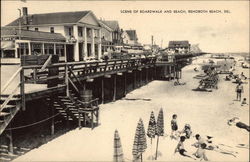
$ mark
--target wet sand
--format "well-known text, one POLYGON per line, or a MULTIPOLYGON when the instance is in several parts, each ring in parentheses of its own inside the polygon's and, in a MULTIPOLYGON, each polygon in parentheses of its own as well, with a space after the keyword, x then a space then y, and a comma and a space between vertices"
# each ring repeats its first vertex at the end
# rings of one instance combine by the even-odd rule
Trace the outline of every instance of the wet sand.
MULTIPOLYGON (((219 153, 214 151, 207 151, 207 156, 210 161, 248 161, 249 157, 249 149, 235 147, 239 144, 249 144, 249 135, 247 131, 236 127, 227 125, 227 120, 235 117, 239 117, 241 121, 249 125, 249 110, 248 106, 241 106, 239 101, 234 101, 236 97, 235 90, 236 84, 222 80, 225 75, 220 75, 220 80, 218 84, 219 89, 208 92, 196 92, 191 89, 198 87, 198 79, 192 78, 200 72, 194 72, 194 67, 197 67, 203 58, 201 57, 190 65, 185 67, 182 71, 182 77, 181 82, 186 82, 186 85, 178 86, 174 86, 173 81, 154 81, 145 86, 130 93, 125 97, 129 99, 134 99, 139 98, 152 100, 119 100, 108 104, 100 105, 100 125, 93 130, 89 128, 77 129, 71 131, 33 150, 22 156, 18 157, 15 161, 113 161, 113 138, 115 129, 119 130, 124 156, 126 161, 131 161, 133 142, 137 123, 141 117, 145 125, 145 130, 147 130, 150 114, 152 110, 157 118, 160 108, 163 108, 164 113, 165 137, 160 137, 159 148, 160 155, 158 161, 191 161, 193 160, 179 155, 178 153, 174 154, 174 149, 179 141, 171 140, 169 136, 171 132, 170 121, 173 114, 178 114, 177 122, 181 130, 185 123, 190 123, 194 136, 197 132, 203 136, 208 135, 213 136, 213 141, 218 144, 223 144, 228 146, 219 145, 223 148, 237 152, 236 157, 219 153)), ((148 147, 143 156, 145 160, 151 155, 155 153, 156 139, 153 139, 153 145, 151 149, 150 138, 146 138, 148 147)), ((196 149, 190 145, 196 141, 193 137, 184 143, 185 148, 189 154, 195 153, 196 149)), ((249 98, 249 79, 248 84, 244 84, 244 92, 243 97, 249 98)), ((249 76, 248 70, 237 67, 235 74, 244 71, 245 76, 249 76)))

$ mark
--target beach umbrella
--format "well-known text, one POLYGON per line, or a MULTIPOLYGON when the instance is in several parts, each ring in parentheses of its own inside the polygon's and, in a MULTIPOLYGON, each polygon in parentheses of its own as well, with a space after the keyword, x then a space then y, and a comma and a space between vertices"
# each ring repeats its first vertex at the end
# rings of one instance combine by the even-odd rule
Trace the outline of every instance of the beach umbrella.
POLYGON ((142 154, 146 149, 147 148, 146 137, 144 126, 142 119, 140 119, 137 125, 137 128, 136 129, 134 141, 132 153, 134 158, 134 160, 138 160, 139 158, 140 156, 141 158, 141 162, 142 160, 142 154))
POLYGON ((153 112, 152 110, 150 117, 149 123, 148 126, 147 135, 150 139, 151 137, 151 145, 152 143, 152 138, 155 138, 156 132, 156 124, 155 117, 153 112))
POLYGON ((155 138, 156 132, 156 122, 154 114, 154 113, 152 110, 150 117, 149 123, 148 126, 147 135, 151 140, 151 155, 152 153, 152 138, 155 138))
POLYGON ((116 162, 124 162, 124 160, 122 148, 120 139, 119 134, 117 130, 115 130, 114 137, 114 150, 113 161, 116 162))
POLYGON ((158 145, 159 141, 159 136, 163 136, 164 134, 164 117, 162 108, 161 108, 158 115, 156 127, 156 135, 158 136, 157 139, 156 151, 155 160, 157 160, 158 145))

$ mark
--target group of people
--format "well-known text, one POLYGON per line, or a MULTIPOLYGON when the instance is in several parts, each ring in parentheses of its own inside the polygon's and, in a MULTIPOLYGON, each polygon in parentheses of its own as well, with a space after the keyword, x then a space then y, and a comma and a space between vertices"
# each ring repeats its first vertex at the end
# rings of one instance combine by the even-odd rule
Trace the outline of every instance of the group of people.
POLYGON ((192 158, 190 159, 196 160, 198 159, 208 161, 207 155, 206 154, 206 150, 211 150, 225 154, 231 155, 235 157, 237 157, 234 155, 238 153, 237 152, 231 151, 224 149, 217 145, 214 145, 212 139, 214 137, 208 136, 205 137, 207 138, 202 138, 200 134, 196 134, 195 136, 192 136, 192 132, 190 124, 185 124, 184 128, 180 131, 178 131, 177 116, 175 113, 172 117, 171 124, 171 128, 172 130, 171 135, 171 139, 179 140, 179 141, 174 151, 174 153, 180 152, 179 153, 179 154, 185 157, 192 158), (198 149, 193 154, 189 154, 185 149, 184 144, 184 142, 193 137, 195 137, 196 141, 192 146, 193 146, 198 149))

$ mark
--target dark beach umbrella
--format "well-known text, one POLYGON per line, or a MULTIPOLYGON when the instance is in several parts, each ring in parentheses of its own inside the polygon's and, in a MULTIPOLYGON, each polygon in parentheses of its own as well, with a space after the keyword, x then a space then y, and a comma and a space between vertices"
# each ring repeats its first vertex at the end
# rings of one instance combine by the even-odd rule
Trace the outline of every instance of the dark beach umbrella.
POLYGON ((156 135, 158 136, 157 138, 157 142, 156 151, 155 160, 157 160, 158 145, 159 141, 159 136, 163 136, 164 134, 164 117, 162 108, 161 108, 158 115, 156 127, 156 135))
POLYGON ((114 138, 114 150, 113 161, 116 162, 124 162, 123 151, 122 152, 122 147, 118 131, 116 130, 115 129, 114 138))
POLYGON ((137 125, 137 128, 136 129, 134 141, 132 153, 134 158, 134 160, 138 160, 139 158, 140 156, 141 158, 141 162, 142 160, 142 154, 146 149, 147 148, 146 137, 144 126, 142 119, 140 119, 137 125))
POLYGON ((148 126, 147 135, 150 139, 151 137, 151 146, 152 144, 152 138, 155 138, 156 132, 156 122, 154 114, 154 113, 152 110, 150 117, 149 123, 148 126))

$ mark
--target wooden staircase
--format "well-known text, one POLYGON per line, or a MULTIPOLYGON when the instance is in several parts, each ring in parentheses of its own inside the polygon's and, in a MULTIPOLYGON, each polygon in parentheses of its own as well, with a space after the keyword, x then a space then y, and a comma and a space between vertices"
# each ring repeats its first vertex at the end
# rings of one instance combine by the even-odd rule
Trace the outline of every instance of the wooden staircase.
POLYGON ((1 103, 0 120, 0 135, 1 135, 13 118, 20 109, 21 105, 21 99, 19 97, 15 96, 10 99, 9 100, 7 104, 6 105, 6 100, 8 100, 8 97, 1 96, 0 103, 1 103))

